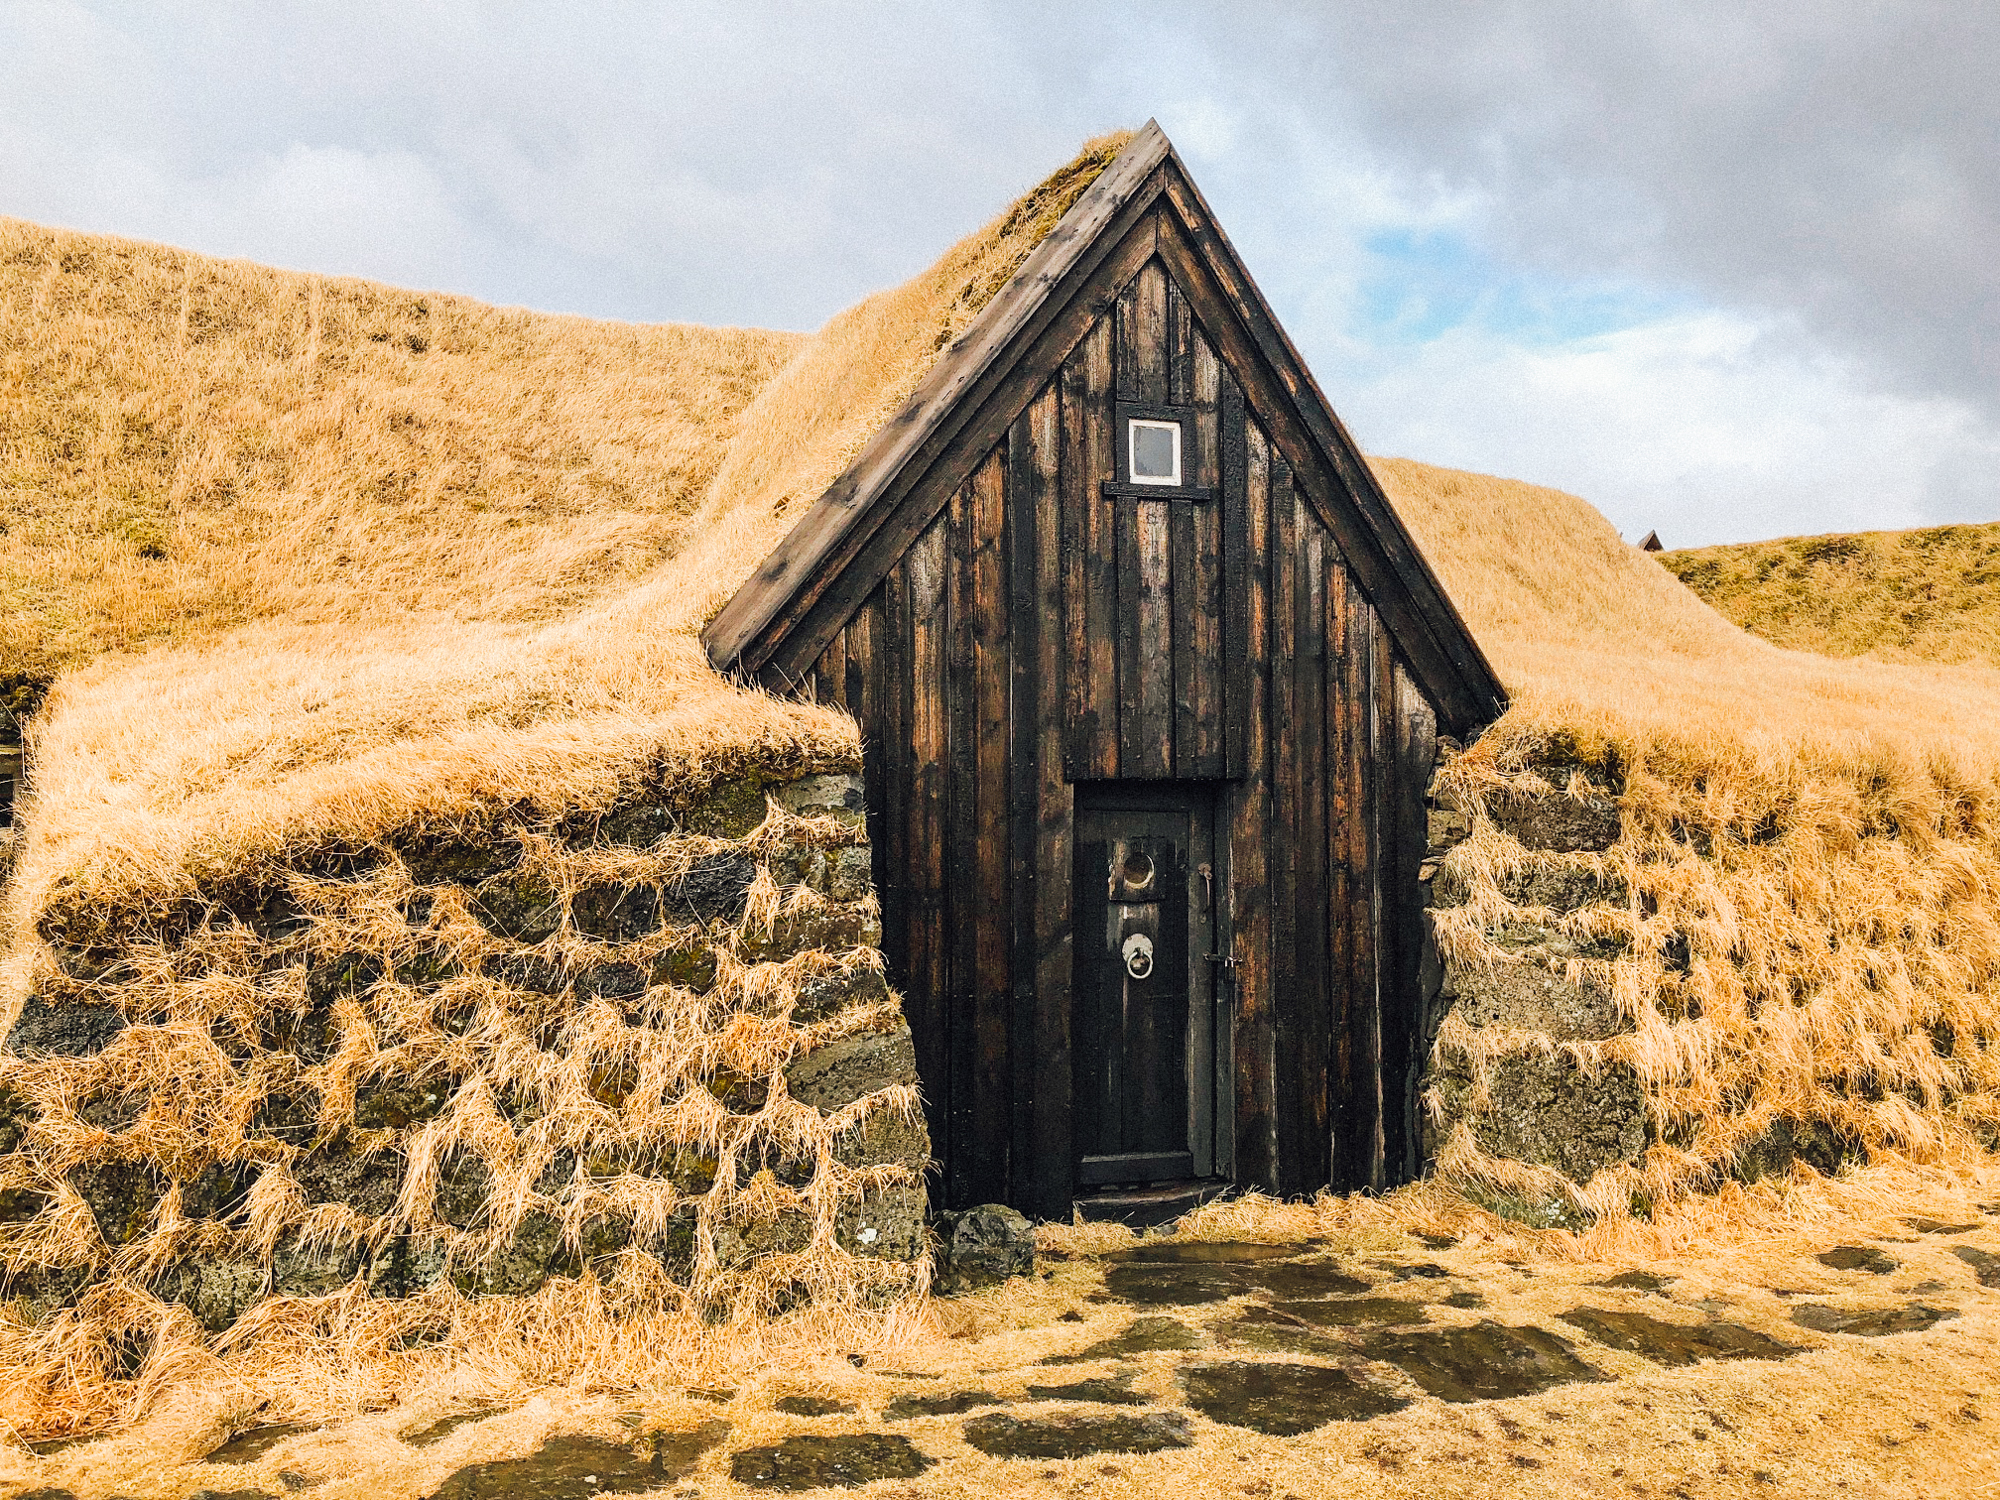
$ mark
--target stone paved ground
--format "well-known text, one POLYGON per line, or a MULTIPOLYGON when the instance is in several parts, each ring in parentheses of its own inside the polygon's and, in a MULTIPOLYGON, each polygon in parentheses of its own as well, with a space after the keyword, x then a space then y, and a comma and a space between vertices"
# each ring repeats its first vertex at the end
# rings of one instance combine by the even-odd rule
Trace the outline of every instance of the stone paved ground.
POLYGON ((13 1460, 14 1492, 46 1500, 333 1497, 379 1500, 585 1500, 595 1495, 717 1496, 867 1487, 870 1495, 1328 1495, 2000 1495, 2000 1202, 1956 1219, 1891 1218, 1855 1233, 1798 1237, 1785 1253, 1732 1246, 1647 1267, 1506 1262, 1488 1247, 1378 1233, 1288 1245, 1148 1240, 1110 1255, 1047 1262, 1035 1280, 935 1305, 935 1328, 875 1354, 752 1373, 738 1385, 613 1398, 573 1390, 490 1407, 392 1408, 325 1426, 256 1426, 194 1452, 145 1459, 130 1436, 13 1460))

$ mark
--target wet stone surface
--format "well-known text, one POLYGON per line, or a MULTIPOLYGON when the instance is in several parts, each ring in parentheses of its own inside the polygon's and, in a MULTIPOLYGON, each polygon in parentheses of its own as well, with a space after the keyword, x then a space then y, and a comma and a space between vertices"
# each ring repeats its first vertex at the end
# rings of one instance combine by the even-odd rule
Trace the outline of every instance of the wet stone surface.
POLYGON ((288 1423, 259 1426, 238 1433, 206 1456, 205 1463, 225 1465, 244 1465, 260 1459, 286 1439, 300 1433, 313 1430, 314 1423, 288 1423))
POLYGON ((1844 1271, 1862 1271, 1874 1274, 1887 1274, 1897 1269, 1901 1263, 1877 1248, 1865 1246, 1842 1245, 1821 1253, 1815 1257, 1819 1263, 1832 1269, 1844 1271))
POLYGON ((442 1441, 460 1428, 494 1414, 499 1408, 489 1408, 454 1414, 402 1435, 402 1441, 410 1446, 420 1448, 432 1446, 442 1441))
POLYGON ((1127 1372, 1113 1377, 1082 1380, 1064 1385, 1030 1385, 1027 1389, 1028 1399, 1038 1401, 1063 1401, 1117 1405, 1146 1405, 1150 1398, 1132 1389, 1137 1372, 1127 1372))
POLYGON ((1281 1245, 1253 1242, 1212 1242, 1191 1241, 1141 1245, 1131 1249, 1112 1252, 1102 1257, 1107 1263, 1188 1264, 1253 1264, 1264 1261, 1297 1259, 1301 1253, 1298 1245, 1281 1245))
MULTIPOLYGON (((1305 1299, 1350 1295, 1370 1290, 1371 1283, 1325 1260, 1284 1260, 1259 1256, 1232 1261, 1219 1258, 1160 1260, 1132 1259, 1114 1264, 1106 1271, 1106 1290, 1113 1296, 1138 1305, 1197 1305, 1260 1292, 1281 1299, 1305 1299)), ((1216 1249, 1263 1250, 1259 1247, 1211 1247, 1216 1249)))
POLYGON ((1663 1364, 1674 1366, 1691 1364, 1704 1359, 1775 1359, 1802 1352, 1799 1346, 1785 1344, 1744 1325, 1720 1322, 1691 1325, 1667 1322, 1642 1313, 1610 1311, 1583 1307, 1561 1314, 1563 1320, 1610 1348, 1636 1353, 1663 1364))
POLYGON ((959 1415, 984 1407, 1000 1404, 1000 1398, 987 1391, 972 1390, 941 1394, 906 1394, 895 1397, 883 1407, 883 1418, 892 1421, 910 1420, 914 1418, 959 1415))
POLYGON ((757 1489, 792 1492, 828 1487, 855 1487, 875 1480, 916 1478, 936 1463, 902 1436, 883 1434, 855 1434, 834 1436, 807 1435, 790 1438, 777 1445, 744 1450, 731 1457, 731 1476, 736 1482, 757 1489))
POLYGON ((1661 1292, 1673 1283, 1675 1278, 1641 1270, 1630 1270, 1590 1284, 1599 1287, 1640 1291, 1652 1293, 1661 1292))
POLYGON ((1188 1366, 1178 1376, 1190 1405, 1213 1421, 1277 1436, 1295 1436, 1336 1421, 1366 1420, 1410 1405, 1408 1398, 1329 1366, 1297 1364, 1235 1362, 1188 1366))
POLYGON ((1161 1350, 1184 1350, 1199 1347, 1201 1337, 1179 1320, 1160 1316, 1136 1318, 1123 1333, 1093 1344, 1073 1354, 1046 1357, 1040 1362, 1045 1365, 1079 1363, 1102 1358, 1116 1358, 1161 1350))
POLYGON ((856 1410, 855 1404, 828 1397, 805 1395, 788 1395, 777 1399, 773 1404, 775 1410, 788 1415, 811 1418, 850 1413, 856 1410))
POLYGON ((1825 1333, 1841 1333, 1870 1337, 1927 1330, 1940 1321, 1957 1316, 1957 1312, 1916 1302, 1897 1307, 1858 1309, 1842 1309, 1822 1304, 1805 1304, 1794 1309, 1790 1319, 1799 1326, 1825 1333))
POLYGON ((1421 1325, 1429 1319, 1421 1303, 1400 1298, 1380 1297, 1357 1297, 1315 1301, 1285 1301, 1271 1304, 1271 1313, 1314 1327, 1387 1326, 1421 1325))
POLYGON ((1378 1333, 1359 1345, 1363 1355, 1395 1365, 1429 1394, 1452 1403, 1531 1395, 1567 1383, 1605 1380, 1610 1378, 1578 1358, 1567 1341, 1544 1329, 1483 1321, 1471 1326, 1401 1334, 1378 1333))
POLYGON ((1000 1412, 977 1418, 965 1424, 964 1437, 971 1446, 991 1456, 1018 1459, 1071 1459, 1099 1453, 1150 1453, 1192 1445, 1188 1419, 1178 1412, 1154 1412, 1139 1414, 1021 1420, 1000 1412))
POLYGON ((446 1479, 432 1500, 587 1500, 599 1494, 630 1494, 658 1488, 682 1477, 702 1455, 722 1441, 729 1431, 727 1422, 706 1422, 692 1432, 658 1432, 631 1446, 589 1436, 567 1435, 550 1438, 533 1454, 521 1458, 492 1461, 461 1468, 446 1479))
POLYGON ((2000 1289, 2000 1256, 1973 1246, 1954 1246, 1952 1254, 1972 1269, 1979 1284, 1984 1287, 2000 1289))

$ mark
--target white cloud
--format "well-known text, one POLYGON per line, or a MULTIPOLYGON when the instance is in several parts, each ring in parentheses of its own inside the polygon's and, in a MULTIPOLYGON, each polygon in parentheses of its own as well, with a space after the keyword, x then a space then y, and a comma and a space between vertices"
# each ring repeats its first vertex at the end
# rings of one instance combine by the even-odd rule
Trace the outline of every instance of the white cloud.
POLYGON ((1549 347, 1525 347, 1467 328, 1434 339, 1381 373, 1330 392, 1369 450, 1523 477, 1583 495, 1633 539, 1656 527, 1669 547, 1787 534, 1915 526, 1944 519, 1989 519, 1963 481, 2000 465, 2000 434, 1965 402, 1874 388, 1855 364, 1806 347, 1784 330, 1732 313, 1706 311, 1549 347))

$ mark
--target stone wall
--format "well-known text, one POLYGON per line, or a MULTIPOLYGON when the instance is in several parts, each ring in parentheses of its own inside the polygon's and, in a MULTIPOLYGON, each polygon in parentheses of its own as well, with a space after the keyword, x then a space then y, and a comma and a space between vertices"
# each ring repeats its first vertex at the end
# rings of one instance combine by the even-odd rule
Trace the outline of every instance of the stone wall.
MULTIPOLYGON (((1601 963, 1617 956, 1626 940, 1593 928, 1592 912, 1614 912, 1629 901, 1623 881, 1600 858, 1619 838, 1618 788, 1602 767, 1545 764, 1512 788, 1476 801, 1451 794, 1442 771, 1431 789, 1425 882, 1430 913, 1462 907, 1475 893, 1478 875, 1449 861, 1482 819, 1512 857, 1492 875, 1486 901, 1501 909, 1485 924, 1486 950, 1477 957, 1431 953, 1425 968, 1424 1002, 1431 1061, 1426 1078, 1426 1155, 1435 1160, 1454 1126, 1465 1123, 1483 1154, 1554 1171, 1580 1186, 1606 1166, 1638 1162, 1653 1138, 1642 1085, 1630 1066, 1615 1061, 1586 1069, 1565 1043, 1602 1041, 1634 1029, 1616 1003, 1601 963)), ((1470 1190, 1507 1215, 1558 1224, 1575 1218, 1575 1206, 1562 1196, 1515 1193, 1474 1182, 1470 1190)))
POLYGON ((325 850, 138 911, 108 912, 57 902, 43 921, 32 987, 0 1053, 0 1242, 10 1312, 39 1325, 107 1282, 187 1313, 213 1335, 268 1298, 318 1296, 357 1284, 385 1299, 451 1287, 468 1296, 527 1295, 564 1276, 668 1287, 705 1311, 782 1306, 809 1296, 890 1294, 922 1278, 927 1150, 910 1036, 884 979, 858 778, 847 765, 751 771, 687 792, 641 791, 610 811, 551 824, 501 815, 462 827, 413 829, 358 850, 325 850))
MULTIPOLYGON (((1650 1008, 1661 1025, 1680 1018, 1667 994, 1691 964, 1686 934, 1657 935, 1647 889, 1668 861, 1710 858, 1700 828, 1651 829, 1640 838, 1617 754, 1579 755, 1572 746, 1552 745, 1504 769, 1485 764, 1475 776, 1454 773, 1459 747, 1445 740, 1429 800, 1429 846, 1422 870, 1429 935, 1422 988, 1427 1066, 1422 1080, 1426 1158, 1447 1167, 1467 1194, 1502 1215, 1549 1227, 1576 1227, 1607 1206, 1606 1190, 1589 1192, 1594 1179, 1630 1195, 1627 1207, 1644 1213, 1651 1187, 1645 1171, 1649 1150, 1660 1143, 1682 1152, 1695 1145, 1699 1121, 1666 1121, 1631 1058, 1638 1018, 1650 1008)), ((1695 1181, 1754 1180, 1805 1165, 1827 1174, 1866 1154, 1855 1134, 1818 1117, 1782 1115, 1697 1168, 1695 1181)))

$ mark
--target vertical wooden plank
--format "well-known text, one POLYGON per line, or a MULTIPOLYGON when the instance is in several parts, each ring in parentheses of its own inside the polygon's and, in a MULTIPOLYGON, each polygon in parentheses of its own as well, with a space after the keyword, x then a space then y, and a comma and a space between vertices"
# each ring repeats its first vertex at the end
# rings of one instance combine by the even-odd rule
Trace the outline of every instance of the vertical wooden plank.
POLYGON ((1118 775, 1117 662, 1117 578, 1113 506, 1101 497, 1100 484, 1113 476, 1113 319, 1108 314, 1093 327, 1062 367, 1061 382, 1062 445, 1060 471, 1064 575, 1066 764, 1072 780, 1109 779, 1118 775))
POLYGON ((1393 834, 1384 841, 1383 880, 1386 893, 1385 966, 1380 1005, 1383 1061, 1385 1175, 1390 1182, 1414 1180, 1422 1171, 1418 1086, 1429 1037, 1427 1017, 1423 1013, 1424 888, 1421 870, 1427 839, 1427 790, 1436 758, 1436 715, 1399 663, 1394 668, 1394 761, 1385 798, 1393 809, 1393 834))
POLYGON ((1161 502, 1124 499, 1117 502, 1119 516, 1120 638, 1120 775, 1127 779, 1163 779, 1173 776, 1174 680, 1170 515, 1177 507, 1161 502))
POLYGON ((1239 780, 1258 774, 1250 743, 1252 717, 1268 712, 1266 702, 1257 696, 1252 664, 1268 665, 1264 615, 1252 616, 1253 574, 1264 580, 1268 564, 1262 539, 1266 517, 1247 493, 1246 416, 1242 391, 1228 371, 1219 372, 1220 405, 1218 421, 1222 475, 1221 501, 1224 557, 1225 623, 1223 632, 1226 757, 1228 777, 1239 780), (1253 522, 1259 541, 1252 545, 1253 522))
POLYGON ((845 636, 844 631, 835 635, 815 663, 812 688, 816 702, 846 708, 846 681, 845 636))
MULTIPOLYGON (((948 535, 949 513, 935 519, 898 565, 906 577, 908 720, 910 811, 902 857, 908 888, 906 911, 909 987, 924 1022, 917 1065, 930 1099, 934 1152, 943 1167, 942 1187, 948 1204, 957 1174, 958 1138, 948 957, 945 941, 948 766, 951 744, 947 694, 949 683, 948 535)), ((912 1020, 913 1040, 918 1036, 917 1021, 912 1020)))
POLYGON ((1356 990, 1362 1024, 1357 1042, 1357 1070, 1364 1078, 1360 1132, 1365 1151, 1364 1180, 1370 1188, 1381 1189, 1388 1181, 1387 1104, 1383 1024, 1385 943, 1398 856, 1392 851, 1396 826, 1394 793, 1395 737, 1394 662, 1391 638, 1374 611, 1368 608, 1369 654, 1369 714, 1365 781, 1368 879, 1365 921, 1357 941, 1356 990))
POLYGON ((1224 1022, 1218 1028, 1219 1074, 1228 1084, 1218 1103, 1218 1169, 1245 1184, 1274 1188, 1270 1134, 1270 910, 1267 884, 1270 799, 1267 723, 1270 658, 1268 647, 1268 454, 1247 421, 1241 390, 1226 371, 1221 374, 1219 412, 1222 503, 1235 566, 1230 579, 1242 625, 1233 624, 1225 639, 1231 696, 1232 771, 1239 779, 1226 795, 1222 859, 1228 873, 1228 952, 1236 962, 1225 978, 1224 1022))
POLYGON ((1119 391, 1123 399, 1157 405, 1167 402, 1169 358, 1166 273, 1157 258, 1144 265, 1119 297, 1119 391))
POLYGON ((974 505, 969 482, 954 492, 942 515, 947 524, 947 659, 946 664, 947 760, 945 916, 944 932, 950 1024, 954 1150, 949 1180, 950 1199, 955 1205, 988 1201, 980 1174, 990 1161, 990 1143, 979 1139, 979 1070, 976 912, 984 896, 978 885, 978 738, 974 633, 976 610, 972 527, 974 505))
MULTIPOLYGON (((1195 702, 1198 592, 1196 575, 1197 513, 1213 511, 1214 505, 1166 504, 1170 541, 1169 583, 1172 663, 1172 714, 1169 774, 1184 777, 1207 774, 1196 769, 1199 729, 1195 702)), ((1168 400, 1176 405, 1191 405, 1194 380, 1194 334, 1190 309, 1176 282, 1169 275, 1165 279, 1168 400)), ((1214 486, 1215 481, 1199 470, 1208 446, 1197 419, 1184 438, 1184 478, 1189 484, 1214 486)))
POLYGON ((959 889, 968 902, 958 920, 971 932, 972 961, 969 970, 955 977, 955 986, 972 1005, 972 1127, 977 1144, 971 1177, 982 1200, 1006 1200, 1011 1190, 1010 1153, 1014 1099, 1010 1061, 1012 1003, 1009 915, 1012 904, 1009 874, 1009 617, 1004 527, 1005 445, 983 461, 967 489, 967 550, 960 554, 967 583, 972 678, 966 683, 973 719, 974 841, 967 862, 973 874, 959 889))
MULTIPOLYGON (((1183 568, 1178 538, 1173 577, 1176 627, 1176 773, 1185 777, 1220 777, 1231 773, 1227 758, 1224 674, 1223 512, 1228 502, 1176 507, 1187 516, 1189 562, 1183 568), (1187 668, 1181 667, 1181 620, 1188 621, 1187 668)), ((1221 492, 1218 416, 1220 365, 1206 339, 1190 329, 1191 348, 1188 359, 1189 393, 1196 439, 1194 483, 1221 492)))
POLYGON ((1330 1142, 1328 1059, 1332 1009, 1339 980, 1331 965, 1328 863, 1326 730, 1328 653, 1325 626, 1326 537, 1294 481, 1289 490, 1296 549, 1291 606, 1296 619, 1290 665, 1294 678, 1294 732, 1290 738, 1296 787, 1294 885, 1297 914, 1297 974, 1289 1036, 1281 1029, 1281 1050, 1293 1067, 1293 1107, 1281 1115, 1281 1151, 1296 1191, 1310 1191, 1329 1182, 1330 1142))
POLYGON ((1170 274, 1165 279, 1168 368, 1168 402, 1177 405, 1191 404, 1194 388, 1194 333, 1191 306, 1170 274))
POLYGON ((1053 382, 1021 413, 1009 433, 1006 509, 1011 627, 1011 708, 1009 743, 1010 835, 1013 863, 1013 1063, 1016 1101, 1013 1146, 1014 1203, 1038 1218, 1066 1218, 1073 1195, 1073 1146, 1070 1133, 1069 886, 1071 863, 1069 786, 1062 773, 1064 719, 1060 505, 1061 402, 1053 382))
MULTIPOLYGON (((887 827, 887 775, 890 760, 882 697, 882 665, 878 649, 882 620, 882 600, 885 584, 869 595, 845 629, 846 700, 862 731, 862 773, 873 882, 882 911, 883 946, 894 973, 900 974, 900 963, 890 917, 890 899, 885 890, 887 827)), ((890 981, 900 985, 900 976, 890 981)))
MULTIPOLYGON (((1059 638, 1049 629, 1038 646, 1032 715, 1025 700, 1017 710, 1033 720, 1036 743, 1036 868, 1039 873, 1034 902, 1035 1057, 1037 1110, 1034 1137, 1038 1211, 1049 1217, 1066 1217, 1072 1200, 1075 1147, 1072 1131, 1073 946, 1074 792, 1061 767, 1064 730, 1063 655, 1059 638)), ((1060 481, 1061 437, 1058 405, 1051 400, 1032 413, 1036 470, 1040 486, 1040 523, 1036 529, 1035 583, 1041 620, 1050 624, 1062 618, 1063 576, 1055 512, 1066 489, 1060 481)))
MULTIPOLYGON (((1126 778, 1163 778, 1172 775, 1173 691, 1173 653, 1169 567, 1170 525, 1165 503, 1124 498, 1115 502, 1118 593, 1119 714, 1119 774, 1126 778)), ((1157 261, 1149 261, 1122 291, 1117 303, 1117 389, 1122 399, 1152 404, 1166 402, 1169 364, 1166 274, 1157 261)))
POLYGON ((1364 1183, 1364 1112, 1359 1110, 1358 1046, 1363 1026, 1354 962, 1356 924, 1367 905, 1367 874, 1356 842, 1370 815, 1360 781, 1365 744, 1368 642, 1358 600, 1339 558, 1328 558, 1325 609, 1329 653, 1327 679, 1332 700, 1327 727, 1327 779, 1332 809, 1324 850, 1331 882, 1330 970, 1334 983, 1327 1084, 1330 1101, 1332 1152, 1330 1172, 1333 1184, 1346 1191, 1364 1183))
POLYGON ((1280 455, 1270 453, 1269 505, 1272 792, 1269 886, 1272 909, 1272 1025, 1275 1064, 1272 1097, 1273 1169, 1278 1191, 1288 1194, 1305 1189, 1296 1170, 1296 1125, 1302 1103, 1296 1091, 1298 1030, 1302 983, 1298 924, 1299 794, 1296 740, 1302 729, 1296 711, 1296 673, 1292 665, 1297 649, 1297 542, 1295 502, 1290 469, 1280 455))

